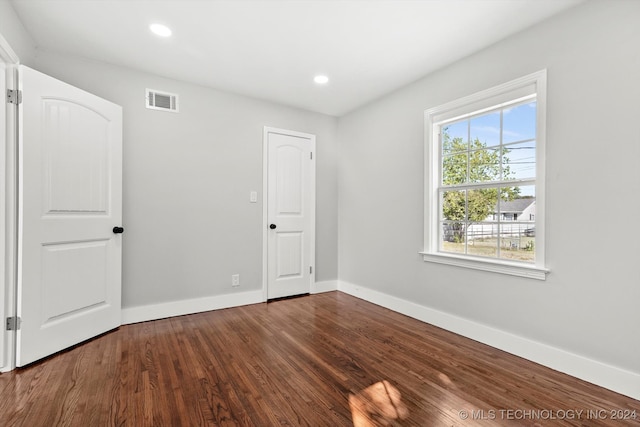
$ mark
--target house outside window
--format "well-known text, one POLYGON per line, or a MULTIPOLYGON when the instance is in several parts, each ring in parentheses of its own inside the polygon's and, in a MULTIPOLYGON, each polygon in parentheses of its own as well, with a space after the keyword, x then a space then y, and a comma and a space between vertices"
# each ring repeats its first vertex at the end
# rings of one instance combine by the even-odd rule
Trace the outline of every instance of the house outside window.
POLYGON ((425 212, 425 249, 423 253, 425 261, 435 262, 543 279, 548 271, 544 265, 544 162, 546 83, 546 71, 542 71, 514 81, 426 111, 425 212))

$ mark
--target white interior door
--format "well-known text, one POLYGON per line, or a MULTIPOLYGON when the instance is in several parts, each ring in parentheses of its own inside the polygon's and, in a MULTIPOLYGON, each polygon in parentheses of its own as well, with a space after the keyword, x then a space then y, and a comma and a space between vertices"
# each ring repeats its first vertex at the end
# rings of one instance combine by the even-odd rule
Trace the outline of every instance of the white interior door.
POLYGON ((119 326, 121 321, 121 234, 115 234, 122 221, 122 107, 21 65, 19 75, 23 99, 19 109, 20 149, 19 205, 21 221, 19 231, 18 314, 22 322, 17 335, 16 364, 22 366, 119 326))
POLYGON ((315 159, 313 155, 315 151, 315 136, 301 133, 270 128, 265 128, 265 149, 267 160, 266 225, 267 239, 267 299, 309 293, 314 276, 313 272, 315 239, 315 159))
MULTIPOLYGON (((0 279, 0 296, 2 296, 0 303, 0 318, 3 322, 6 317, 7 301, 5 268, 6 256, 5 247, 7 240, 5 235, 6 225, 5 217, 6 213, 6 148, 7 123, 6 104, 5 99, 0 102, 0 164, 4 176, 0 177, 0 279)), ((5 354, 9 333, 3 327, 0 336, 0 371, 7 365, 5 354)), ((6 75, 6 65, 0 57, 0 94, 7 94, 6 75)))

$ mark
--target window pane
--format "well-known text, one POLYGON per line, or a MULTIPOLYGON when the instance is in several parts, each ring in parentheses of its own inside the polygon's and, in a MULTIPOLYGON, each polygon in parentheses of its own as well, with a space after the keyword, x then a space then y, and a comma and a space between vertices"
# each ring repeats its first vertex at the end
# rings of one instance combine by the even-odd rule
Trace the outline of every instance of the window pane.
POLYGON ((536 143, 533 139, 532 141, 509 145, 503 147, 503 154, 502 158, 503 164, 503 175, 505 180, 514 179, 520 179, 535 178, 536 174, 536 143))
POLYGON ((470 119, 470 139, 472 143, 476 141, 486 147, 495 146, 500 144, 500 112, 498 111, 470 119))
POLYGON ((535 190, 535 185, 523 185, 525 186, 505 187, 501 188, 501 197, 502 201, 506 200, 521 199, 532 199, 534 202, 536 193, 535 190))
POLYGON ((462 222, 441 222, 440 251, 465 254, 465 224, 462 222))
POLYGON ((515 191, 523 191, 518 187, 511 188, 503 188, 499 207, 500 221, 505 222, 511 222, 515 221, 522 222, 527 222, 531 221, 530 218, 535 218, 535 198, 526 197, 522 198, 518 197, 505 200, 508 197, 512 197, 515 191), (506 198, 505 195, 509 195, 506 198))
POLYGON ((466 190, 460 191, 445 191, 440 193, 441 219, 451 221, 462 222, 466 220, 466 190))
POLYGON ((497 203, 498 193, 498 188, 488 188, 486 189, 476 189, 468 191, 467 212, 467 217, 470 222, 480 222, 491 221, 495 212, 495 208, 497 203))
POLYGON ((467 229, 467 250, 468 254, 473 255, 489 257, 497 257, 498 252, 497 247, 498 240, 497 237, 497 223, 482 222, 470 224, 467 229))
POLYGON ((468 153, 466 151, 461 153, 450 155, 443 157, 442 173, 443 185, 451 185, 462 184, 467 182, 468 153))
POLYGON ((536 101, 504 109, 503 112, 503 144, 506 143, 536 138, 536 101))
POLYGON ((509 224, 505 223, 500 225, 500 258, 505 259, 531 262, 535 262, 535 236, 531 235, 527 232, 528 227, 526 224, 516 223, 509 224))
POLYGON ((442 139, 442 153, 445 155, 467 150, 468 146, 468 120, 463 120, 465 121, 448 124, 441 127, 442 139))
POLYGON ((440 250, 448 252, 465 253, 466 207, 466 191, 447 191, 441 192, 440 199, 441 212, 442 222, 440 243, 440 250))
POLYGON ((499 147, 496 149, 483 149, 469 152, 469 182, 487 182, 500 180, 500 175, 501 171, 500 166, 500 150, 499 147))

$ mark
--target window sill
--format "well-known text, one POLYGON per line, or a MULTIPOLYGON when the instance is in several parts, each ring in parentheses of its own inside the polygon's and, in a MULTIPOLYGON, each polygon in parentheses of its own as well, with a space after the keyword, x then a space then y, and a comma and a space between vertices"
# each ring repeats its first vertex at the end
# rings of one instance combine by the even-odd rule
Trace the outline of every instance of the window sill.
POLYGON ((424 261, 461 267, 504 274, 546 281, 546 276, 549 272, 549 269, 537 267, 533 265, 527 265, 505 261, 496 261, 489 259, 479 259, 462 256, 438 253, 430 253, 420 252, 423 256, 424 261))

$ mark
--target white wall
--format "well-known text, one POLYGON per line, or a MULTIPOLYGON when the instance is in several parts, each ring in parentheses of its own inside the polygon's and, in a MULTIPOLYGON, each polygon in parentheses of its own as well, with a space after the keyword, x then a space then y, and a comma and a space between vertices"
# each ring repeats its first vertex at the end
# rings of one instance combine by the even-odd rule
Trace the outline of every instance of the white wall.
MULTIPOLYGON (((337 276, 337 205, 336 138, 337 120, 333 117, 307 112, 101 63, 84 60, 48 52, 37 51, 36 69, 124 106, 124 182, 123 305, 125 309, 190 300, 180 304, 179 312, 186 312, 219 307, 220 296, 262 290, 262 134, 264 125, 315 134, 317 138, 317 220, 316 277, 318 281, 335 280, 337 276), (179 94, 180 110, 178 114, 145 109, 145 87, 179 94), (240 273, 241 286, 231 288, 231 274, 240 273), (259 203, 249 203, 249 192, 259 191, 259 203)), ((232 306, 243 299, 222 299, 232 306)), ((159 314, 180 314, 170 307, 159 314)))
POLYGON ((6 0, 0 0, 0 33, 7 41, 13 50, 18 56, 22 64, 31 64, 35 53, 35 43, 31 37, 26 31, 10 3, 6 0))
MULTIPOLYGON (((640 116, 640 1, 593 1, 582 5, 430 75, 417 82, 339 119, 339 275, 342 289, 385 304, 389 301, 429 313, 487 331, 497 331, 515 340, 503 347, 516 351, 520 339, 559 354, 570 353, 573 360, 588 358, 587 366, 623 372, 624 391, 640 397, 640 309, 639 235, 635 219, 640 209, 640 131, 637 123, 640 116), (423 262, 418 252, 423 249, 424 110, 545 68, 548 72, 547 151, 547 263, 551 271, 546 282, 423 262)), ((598 382, 598 375, 587 373, 581 376, 598 382)))

